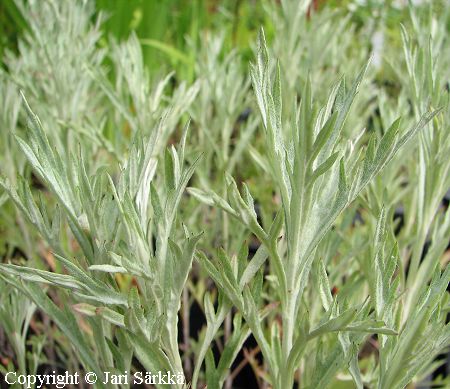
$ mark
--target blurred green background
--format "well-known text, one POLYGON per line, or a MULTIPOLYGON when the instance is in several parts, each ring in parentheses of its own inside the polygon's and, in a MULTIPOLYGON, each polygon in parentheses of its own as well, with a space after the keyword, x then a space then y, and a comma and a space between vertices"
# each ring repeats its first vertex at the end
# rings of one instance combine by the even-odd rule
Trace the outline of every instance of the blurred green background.
MULTIPOLYGON (((195 57, 201 40, 209 33, 220 33, 224 35, 224 49, 237 48, 245 61, 251 58, 250 45, 254 42, 257 30, 263 25, 269 40, 273 29, 268 14, 263 9, 281 1, 276 0, 88 0, 96 3, 94 18, 103 17, 107 21, 103 24, 104 36, 101 42, 106 46, 111 36, 121 40, 126 39, 132 32, 136 33, 142 44, 145 63, 151 72, 170 69, 175 70, 178 77, 192 81, 195 57)), ((381 18, 388 25, 396 26, 404 17, 408 7, 399 7, 400 0, 370 0, 362 1, 340 0, 313 0, 311 7, 319 11, 324 5, 342 10, 342 14, 350 14, 356 26, 381 18)), ((17 51, 17 42, 22 32, 28 28, 27 22, 21 14, 14 0, 0 0, 0 57, 2 58, 5 50, 17 51)))
MULTIPOLYGON (((193 75, 193 66, 196 51, 203 34, 219 31, 225 35, 225 48, 237 47, 245 52, 255 37, 255 33, 261 25, 268 25, 263 13, 264 1, 236 0, 97 0, 94 18, 103 17, 107 21, 102 25, 105 34, 101 44, 108 45, 108 39, 112 36, 120 40, 126 39, 132 32, 136 33, 142 44, 145 63, 150 71, 158 70, 163 65, 176 70, 179 77, 190 79, 193 75)), ((17 42, 22 32, 28 28, 27 23, 13 0, 0 0, 0 58, 6 50, 17 50, 17 42)))

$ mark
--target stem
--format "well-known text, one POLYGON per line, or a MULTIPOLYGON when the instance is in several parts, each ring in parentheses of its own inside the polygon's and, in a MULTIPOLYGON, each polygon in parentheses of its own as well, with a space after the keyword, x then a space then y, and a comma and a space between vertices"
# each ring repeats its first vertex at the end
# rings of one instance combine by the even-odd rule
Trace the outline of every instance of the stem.
MULTIPOLYGON (((223 241, 224 250, 228 250, 229 242, 229 221, 227 212, 222 212, 223 220, 222 218, 223 227, 222 231, 223 241)), ((224 344, 226 344, 230 337, 231 333, 231 321, 232 323, 231 311, 225 316, 224 327, 224 344)), ((229 375, 226 379, 224 387, 227 389, 232 389, 233 378, 229 375)), ((223 184, 223 192, 225 198, 227 191, 226 183, 224 179, 223 184)), ((227 158, 228 160, 228 155, 227 158)))
POLYGON ((283 309, 282 322, 283 326, 282 355, 283 359, 281 362, 282 365, 278 372, 280 379, 279 389, 292 388, 293 384, 293 372, 288 369, 288 363, 293 341, 295 312, 296 302, 292 293, 292 290, 288 290, 286 309, 283 309))
MULTIPOLYGON (((169 349, 169 359, 171 364, 174 368, 173 374, 176 374, 183 371, 183 363, 181 359, 177 337, 172 335, 178 333, 177 320, 171 320, 171 326, 169 336, 170 337, 169 342, 170 342, 169 349)), ((175 387, 180 387, 179 385, 175 387)))
POLYGON ((201 366, 203 362, 208 348, 221 326, 226 316, 231 308, 230 306, 220 306, 216 315, 216 319, 214 323, 212 323, 211 327, 207 326, 206 333, 201 345, 200 350, 194 365, 194 368, 191 388, 197 388, 197 384, 201 366))
MULTIPOLYGON (((412 251, 412 255, 407 279, 406 282, 406 286, 407 290, 413 287, 416 279, 422 253, 423 249, 426 239, 426 229, 421 229, 420 233, 418 234, 419 238, 417 239, 412 251)), ((413 302, 416 298, 419 291, 413 288, 406 298, 404 309, 404 318, 407 319, 413 302)))
POLYGON ((185 352, 184 359, 184 371, 187 381, 192 377, 192 365, 190 357, 189 349, 190 343, 190 330, 189 313, 190 315, 189 308, 189 292, 187 287, 183 288, 182 302, 183 306, 182 311, 183 328, 184 348, 185 352))
MULTIPOLYGON (((224 337, 225 343, 226 345, 229 338, 230 338, 231 332, 231 313, 232 312, 228 313, 225 319, 224 326, 224 337)), ((225 386, 224 384, 225 389, 232 389, 233 378, 230 374, 226 379, 225 382, 225 386)))

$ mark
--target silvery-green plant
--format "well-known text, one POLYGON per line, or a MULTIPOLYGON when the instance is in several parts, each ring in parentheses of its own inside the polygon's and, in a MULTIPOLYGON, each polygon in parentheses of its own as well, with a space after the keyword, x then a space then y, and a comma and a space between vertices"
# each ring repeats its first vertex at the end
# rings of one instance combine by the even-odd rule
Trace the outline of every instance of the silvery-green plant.
MULTIPOLYGON (((32 374, 36 373, 39 364, 43 362, 41 350, 45 342, 45 336, 35 336, 28 340, 28 332, 30 327, 30 323, 36 310, 36 305, 31 302, 27 297, 15 289, 8 288, 8 284, 0 279, 0 295, 2 303, 0 307, 0 314, 2 318, 2 326, 10 343, 18 362, 17 371, 21 374, 32 374), (26 348, 27 343, 31 344, 32 349, 29 353, 26 348)), ((9 371, 15 371, 12 359, 11 358, 6 366, 0 365, 0 371, 4 374, 9 371)))
POLYGON ((55 258, 69 274, 57 273, 10 264, 1 264, 5 281, 13 284, 30 298, 58 324, 73 343, 85 368, 100 373, 111 366, 120 366, 130 370, 131 355, 120 354, 112 341, 112 325, 117 326, 114 334, 141 362, 148 371, 165 371, 182 372, 177 336, 177 318, 182 290, 190 268, 198 236, 193 236, 186 229, 181 239, 175 234, 176 212, 183 191, 193 173, 194 165, 184 169, 184 150, 186 131, 178 153, 174 147, 167 154, 164 165, 165 183, 163 190, 158 190, 152 183, 158 162, 154 156, 155 138, 144 140, 137 137, 117 183, 101 168, 92 176, 87 175, 82 153, 69 165, 64 164, 62 157, 51 147, 39 120, 27 106, 29 117, 29 144, 18 137, 20 147, 35 171, 56 197, 59 205, 51 215, 37 204, 33 198, 28 184, 24 183, 16 190, 4 179, 0 184, 29 221, 36 227, 54 252, 55 258), (74 310, 88 316, 96 336, 91 339, 101 354, 94 353, 78 328, 72 312, 58 308, 36 283, 52 284, 67 289, 76 296, 74 310), (81 249, 80 255, 75 259, 60 238, 62 223, 66 224, 81 249), (128 274, 133 276, 138 284, 127 292, 119 290, 113 274, 128 274), (30 282, 25 284, 18 283, 11 275, 19 277, 30 282), (153 247, 152 239, 153 227, 157 238, 153 247))
POLYGON ((43 118, 49 138, 60 148, 76 148, 81 135, 79 131, 89 132, 88 121, 99 121, 101 95, 94 81, 85 70, 85 66, 100 67, 105 59, 105 50, 98 47, 101 35, 100 28, 104 15, 97 16, 94 24, 90 21, 94 18, 94 8, 91 2, 48 1, 43 3, 35 1, 27 2, 19 0, 15 4, 26 20, 28 27, 18 43, 18 54, 11 52, 6 53, 4 60, 10 78, 18 87, 26 91, 31 104, 36 105, 37 113, 43 118), (38 101, 46 101, 50 104, 34 104, 38 101))
POLYGON ((7 54, 7 70, 1 72, 1 152, 0 204, 2 237, 8 244, 0 268, 0 339, 7 338, 9 360, 0 370, 32 375, 41 366, 97 372, 169 371, 185 374, 187 384, 194 388, 231 388, 242 363, 236 364, 240 353, 255 339, 257 346, 243 353, 261 388, 401 388, 424 379, 440 365, 439 354, 449 348, 450 332, 446 319, 449 305, 447 287, 450 275, 446 253, 450 231, 450 213, 440 203, 450 185, 449 164, 447 62, 436 54, 449 52, 446 26, 448 11, 434 17, 431 9, 411 9, 411 22, 397 32, 404 51, 386 43, 384 63, 397 88, 395 95, 378 80, 380 68, 366 63, 372 49, 366 39, 374 25, 356 29, 350 17, 338 18, 336 11, 309 12, 310 2, 284 1, 270 8, 275 30, 271 45, 260 33, 255 60, 248 73, 239 51, 226 53, 221 34, 206 38, 194 67, 196 82, 177 84, 175 74, 148 74, 137 35, 122 42, 101 38, 102 16, 93 24, 93 2, 16 2, 32 26, 19 43, 19 55, 7 54), (204 316, 203 329, 196 335, 189 328, 191 304, 197 304, 204 316))
MULTIPOLYGON (((222 253, 214 260, 199 252, 198 258, 223 295, 238 309, 254 336, 268 365, 268 381, 276 388, 293 387, 295 370, 300 367, 308 342, 321 342, 335 333, 337 344, 323 356, 323 350, 318 355, 311 375, 305 374, 305 383, 311 387, 325 387, 340 368, 347 367, 356 385, 362 389, 363 382, 358 364, 358 349, 368 334, 375 333, 385 342, 392 336, 397 336, 400 329, 393 319, 392 308, 397 298, 398 290, 394 275, 398 260, 394 244, 384 232, 385 217, 382 209, 374 236, 375 242, 368 275, 369 292, 364 300, 349 305, 348 298, 333 298, 320 249, 321 242, 341 213, 391 160, 397 151, 405 144, 436 115, 437 111, 425 114, 409 131, 400 131, 400 121, 396 119, 379 140, 375 134, 370 137, 365 152, 358 144, 361 137, 343 143, 341 135, 345 120, 365 72, 363 68, 351 87, 347 89, 343 80, 331 91, 327 104, 317 109, 313 105, 310 83, 306 83, 299 108, 294 106, 291 118, 284 118, 280 70, 279 65, 272 85, 268 55, 264 38, 261 33, 259 51, 256 64, 251 69, 253 84, 265 131, 268 168, 279 192, 282 206, 270 227, 266 230, 259 224, 252 195, 244 183, 241 194, 234 180, 229 176, 227 197, 223 198, 213 192, 191 188, 190 193, 205 203, 219 207, 238 220, 259 239, 261 246, 250 262, 240 262, 241 256, 231 259, 222 253), (267 314, 261 304, 260 293, 264 264, 268 258, 273 284, 273 291, 280 303, 281 328, 276 320, 264 320, 267 314), (324 312, 312 322, 304 294, 313 266, 318 267, 317 284, 312 287, 321 298, 324 312)), ((448 272, 435 276, 436 294, 430 303, 432 313, 443 294, 442 287, 448 284, 448 272)), ((217 327, 229 307, 223 302, 209 320, 212 328, 217 327)), ((396 381, 383 370, 379 382, 383 388, 385 379, 391 385, 396 381)), ((443 346, 447 340, 445 326, 437 348, 443 346)), ((397 379, 402 376, 396 371, 393 375, 397 379)), ((213 376, 211 383, 221 378, 213 376)))
POLYGON ((86 70, 98 84, 110 102, 115 114, 105 116, 112 122, 104 124, 112 129, 107 132, 112 132, 109 146, 119 160, 126 151, 122 149, 127 143, 128 131, 133 135, 139 131, 143 134, 147 135, 156 127, 161 117, 165 118, 165 125, 161 127, 156 140, 156 149, 161 153, 178 124, 180 118, 189 107, 198 92, 198 82, 188 87, 184 81, 175 88, 170 95, 166 92, 174 75, 170 73, 162 78, 155 81, 151 80, 143 60, 142 48, 136 36, 132 35, 128 40, 119 44, 113 41, 111 45, 111 59, 114 65, 115 77, 114 83, 110 82, 106 73, 92 65, 86 70), (125 128, 127 131, 117 131, 118 128, 125 128))

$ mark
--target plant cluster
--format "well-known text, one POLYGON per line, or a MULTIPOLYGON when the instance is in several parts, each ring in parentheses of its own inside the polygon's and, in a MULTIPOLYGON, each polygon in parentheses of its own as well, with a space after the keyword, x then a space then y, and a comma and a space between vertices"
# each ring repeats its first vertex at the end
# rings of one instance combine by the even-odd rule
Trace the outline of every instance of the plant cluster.
MULTIPOLYGON (((398 389, 432 380, 440 388, 450 384, 442 369, 450 343, 449 305, 450 171, 449 42, 450 10, 437 1, 418 5, 347 2, 340 7, 307 0, 262 1, 259 9, 267 25, 256 36, 250 66, 244 50, 230 49, 227 29, 203 31, 200 42, 186 42, 188 54, 133 32, 125 40, 104 34, 107 17, 90 1, 15 1, 14 5, 26 23, 15 50, 4 51, 0 73, 0 255, 0 376, 12 371, 25 375, 51 371, 130 373, 138 371, 183 373, 186 381, 175 388, 238 388, 243 368, 252 371, 254 384, 261 388, 357 388, 398 389), (149 45, 170 55, 158 69, 143 48, 149 45), (374 18, 363 10, 376 10, 374 18)), ((105 384, 98 380, 96 388, 128 388, 131 383, 105 384)))

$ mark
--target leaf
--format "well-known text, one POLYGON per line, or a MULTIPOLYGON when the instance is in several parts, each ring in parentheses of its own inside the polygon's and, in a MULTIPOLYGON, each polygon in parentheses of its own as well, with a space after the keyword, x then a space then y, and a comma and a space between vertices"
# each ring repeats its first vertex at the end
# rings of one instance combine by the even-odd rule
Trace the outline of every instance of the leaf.
POLYGON ((233 317, 233 331, 230 339, 226 343, 224 350, 221 354, 219 362, 217 366, 217 373, 216 373, 219 378, 219 384, 220 388, 228 375, 233 362, 237 356, 237 354, 241 351, 245 341, 251 333, 250 329, 245 325, 241 324, 242 317, 238 314, 233 317))
POLYGON ((127 269, 126 268, 120 266, 116 266, 104 264, 102 265, 93 265, 89 266, 89 270, 93 271, 97 271, 109 273, 128 273, 127 269))
POLYGON ((313 162, 325 144, 329 139, 331 134, 334 130, 338 111, 335 111, 329 118, 324 125, 317 136, 312 147, 312 151, 310 157, 310 161, 313 162))
POLYGON ((309 333, 308 338, 309 339, 323 335, 329 332, 340 331, 344 331, 349 324, 354 321, 357 316, 358 312, 358 308, 350 308, 338 316, 330 319, 323 324, 320 325, 314 329, 309 333))
POLYGON ((264 245, 261 245, 256 252, 251 260, 246 267, 242 276, 239 282, 239 287, 242 292, 244 286, 250 282, 254 277, 266 260, 269 254, 267 250, 264 245))
POLYGON ((224 200, 212 191, 206 191, 199 189, 189 187, 191 188, 187 188, 188 193, 204 204, 211 206, 216 206, 222 209, 228 213, 236 217, 238 216, 236 211, 224 200))
MULTIPOLYGON (((127 336, 130 341, 136 357, 142 365, 147 371, 169 371, 173 372, 177 371, 171 365, 169 360, 162 350, 156 345, 151 343, 146 339, 142 336, 139 336, 128 332, 127 336)), ((162 388, 164 386, 158 385, 162 388)))
POLYGON ((89 298, 104 304, 108 304, 127 305, 126 298, 122 294, 115 291, 110 287, 98 280, 92 278, 77 266, 65 258, 55 253, 55 258, 64 264, 65 267, 72 273, 74 278, 78 280, 86 294, 82 294, 85 298, 89 298))
POLYGON ((213 389, 219 389, 219 377, 217 376, 217 372, 213 353, 211 349, 208 349, 205 360, 206 364, 206 375, 207 387, 213 389))
POLYGON ((43 270, 9 264, 0 264, 0 268, 6 273, 14 276, 19 277, 24 280, 36 283, 40 283, 51 284, 62 287, 74 290, 75 291, 81 291, 83 288, 82 284, 73 277, 69 275, 58 274, 43 270))
POLYGON ((243 308, 241 295, 234 280, 229 278, 215 267, 213 263, 209 260, 205 254, 201 252, 197 252, 196 257, 202 266, 207 272, 210 277, 212 278, 219 289, 224 295, 228 297, 233 304, 237 307, 241 309, 243 308))
POLYGON ((323 262, 322 258, 319 258, 317 266, 317 276, 319 283, 319 291, 323 307, 327 311, 329 311, 333 303, 333 299, 331 294, 331 290, 325 266, 323 262))
POLYGON ((107 307, 96 307, 89 304, 83 303, 79 303, 72 306, 75 311, 88 316, 100 316, 112 324, 116 325, 120 327, 125 327, 124 319, 123 315, 107 307))
POLYGON ((363 381, 361 376, 361 372, 359 368, 358 359, 359 351, 356 345, 352 344, 351 351, 351 353, 349 365, 349 370, 351 374, 356 385, 357 389, 362 389, 364 388, 363 381))
POLYGON ((400 118, 397 118, 383 136, 378 146, 375 158, 376 161, 383 161, 387 159, 389 155, 393 152, 393 147, 394 143, 399 131, 400 122, 400 118))
POLYGON ((391 328, 386 327, 383 321, 366 320, 362 322, 355 322, 345 327, 344 331, 356 332, 373 333, 377 334, 390 335, 398 335, 398 332, 391 328))
POLYGON ((164 164, 165 170, 165 185, 167 189, 175 189, 175 188, 177 184, 177 180, 175 179, 174 170, 174 159, 170 151, 166 149, 165 156, 165 161, 164 159, 165 165, 164 164))
POLYGON ((183 245, 182 250, 177 250, 175 244, 171 242, 171 248, 173 249, 174 269, 173 280, 171 280, 172 288, 177 301, 178 302, 181 297, 182 291, 187 281, 190 269, 191 269, 194 254, 196 246, 203 234, 192 235, 186 231, 186 237, 183 245))
POLYGON ((174 61, 178 61, 182 62, 187 65, 192 66, 192 61, 190 57, 186 55, 181 51, 176 48, 161 41, 153 39, 140 39, 140 43, 145 46, 149 46, 159 50, 167 55, 174 61))
POLYGON ((308 185, 312 185, 316 180, 318 178, 325 173, 333 166, 339 155, 339 153, 335 152, 325 161, 320 165, 313 171, 309 183, 308 181, 308 185))

